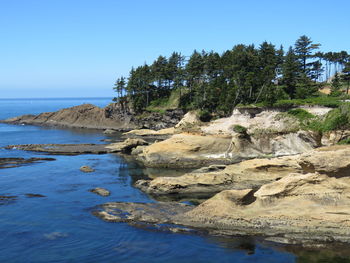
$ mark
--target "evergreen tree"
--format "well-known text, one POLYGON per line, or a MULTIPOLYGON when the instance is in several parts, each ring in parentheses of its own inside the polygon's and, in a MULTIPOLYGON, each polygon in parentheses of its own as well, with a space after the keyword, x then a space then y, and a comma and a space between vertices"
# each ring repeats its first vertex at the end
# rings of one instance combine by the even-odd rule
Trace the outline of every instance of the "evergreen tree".
POLYGON ((347 85, 346 94, 349 94, 350 82, 350 61, 346 63, 342 72, 342 76, 341 78, 347 85))
POLYGON ((301 71, 307 76, 308 76, 310 72, 310 68, 312 68, 314 62, 312 62, 308 63, 308 59, 313 58, 314 56, 313 51, 319 49, 320 44, 313 44, 312 40, 308 37, 304 35, 303 35, 296 41, 295 46, 295 52, 297 56, 301 63, 301 71))
POLYGON ((300 64, 294 51, 292 47, 290 47, 285 57, 284 64, 283 62, 282 69, 282 83, 285 89, 285 91, 292 99, 295 98, 296 92, 296 88, 298 80, 299 74, 300 64))
POLYGON ((159 56, 156 61, 155 60, 151 67, 151 68, 154 79, 157 82, 158 88, 164 88, 166 80, 168 79, 167 72, 168 62, 165 56, 159 56))
POLYGON ((341 91, 341 80, 338 73, 336 73, 332 81, 332 84, 331 91, 330 95, 335 97, 340 96, 342 92, 341 91))

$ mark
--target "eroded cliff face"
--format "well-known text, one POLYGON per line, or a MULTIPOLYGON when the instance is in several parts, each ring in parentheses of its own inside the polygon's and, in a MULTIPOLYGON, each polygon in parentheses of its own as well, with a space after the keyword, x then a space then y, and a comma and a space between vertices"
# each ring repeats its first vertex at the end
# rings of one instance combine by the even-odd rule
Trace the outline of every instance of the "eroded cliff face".
MULTIPOLYGON (((187 113, 184 117, 174 128, 172 137, 164 141, 156 143, 146 148, 140 153, 138 158, 148 167, 167 167, 176 168, 180 167, 195 168, 210 164, 221 163, 234 163, 246 159, 300 154, 321 146, 325 139, 317 132, 301 130, 299 122, 293 117, 283 113, 281 110, 264 110, 260 108, 255 108, 251 109, 235 109, 231 117, 219 119, 208 123, 202 123, 194 112, 187 113), (240 133, 234 131, 235 125, 240 125, 246 128, 246 132, 240 133)), ((321 107, 307 108, 307 110, 320 116, 327 113, 330 109, 321 107)))
POLYGON ((274 134, 264 135, 257 138, 236 133, 229 135, 218 135, 196 134, 185 133, 175 134, 170 138, 161 142, 155 143, 147 147, 139 154, 138 159, 144 163, 147 167, 190 168, 196 168, 211 164, 220 163, 226 164, 235 163, 246 159, 299 154, 313 149, 319 145, 313 133, 302 131, 285 134, 274 134))

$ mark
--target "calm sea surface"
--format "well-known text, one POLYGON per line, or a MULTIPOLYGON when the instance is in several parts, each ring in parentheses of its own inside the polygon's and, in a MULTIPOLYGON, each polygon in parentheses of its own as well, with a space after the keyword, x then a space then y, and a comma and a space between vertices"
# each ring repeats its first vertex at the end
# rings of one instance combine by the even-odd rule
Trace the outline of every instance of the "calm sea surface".
MULTIPOLYGON (((19 168, 0 169, 0 195, 14 196, 13 200, 0 200, 0 262, 168 262, 269 262, 331 262, 348 262, 341 252, 324 250, 317 251, 286 247, 260 242, 253 238, 227 238, 153 231, 132 227, 124 223, 107 223, 91 215, 91 210, 97 205, 111 201, 144 202, 155 202, 132 185, 134 181, 144 176, 141 169, 134 163, 126 161, 117 155, 102 155, 54 156, 55 161, 30 164, 19 168), (105 187, 113 193, 108 197, 102 197, 89 192, 88 190, 95 187, 105 187), (85 174, 78 170, 83 165, 91 165, 97 172, 85 174), (43 198, 30 198, 25 195, 29 193, 45 195, 43 198)), ((100 143, 107 136, 97 131, 45 128, 33 126, 0 124, 0 147, 12 144, 47 143, 100 143)), ((112 100, 99 98, 81 99, 0 99, 0 120, 20 115, 52 111, 84 103, 91 103, 101 107, 107 105, 112 100)), ((0 157, 47 157, 47 155, 0 148, 0 157)))

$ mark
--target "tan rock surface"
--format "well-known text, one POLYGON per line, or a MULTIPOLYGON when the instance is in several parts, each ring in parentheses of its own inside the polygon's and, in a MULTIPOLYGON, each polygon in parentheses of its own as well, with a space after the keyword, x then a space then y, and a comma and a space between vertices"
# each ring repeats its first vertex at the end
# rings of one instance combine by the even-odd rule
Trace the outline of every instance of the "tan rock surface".
POLYGON ((318 174, 312 173, 310 174, 291 174, 275 182, 262 186, 253 196, 249 196, 250 190, 226 190, 206 201, 185 215, 192 224, 208 227, 232 230, 240 229, 248 233, 258 233, 266 235, 281 235, 291 238, 298 238, 302 237, 304 242, 309 240, 328 241, 333 240, 345 242, 350 242, 350 178, 346 177, 337 179, 318 174), (231 198, 239 195, 240 198, 231 198), (246 203, 242 201, 245 197, 246 203))
POLYGON ((304 154, 284 157, 246 160, 239 163, 228 165, 223 169, 217 169, 211 173, 210 168, 197 170, 178 177, 158 177, 152 180, 140 180, 135 185, 146 192, 156 194, 177 194, 200 193, 215 193, 227 189, 232 189, 257 188, 265 184, 275 181, 293 173, 303 173, 316 172, 332 176, 339 177, 350 176, 350 146, 334 146, 320 148, 304 154))
MULTIPOLYGON (((152 180, 139 180, 135 185, 146 192, 156 194, 167 194, 212 193, 216 193, 225 189, 233 189, 256 188, 281 178, 286 175, 293 172, 300 172, 301 168, 298 164, 295 156, 290 157, 284 157, 269 159, 255 159, 243 161, 237 164, 227 165, 224 169, 212 172, 202 172, 196 171, 177 177, 158 177, 152 180)), ((201 169, 204 170, 211 170, 209 169, 201 169)))
POLYGON ((131 153, 132 149, 136 148, 138 146, 148 145, 148 144, 145 140, 139 139, 135 139, 129 138, 122 142, 114 143, 113 143, 106 146, 106 148, 111 150, 111 152, 118 152, 127 153, 131 153))
POLYGON ((231 142, 231 138, 226 136, 205 136, 183 133, 174 135, 170 138, 164 141, 153 144, 144 149, 143 154, 138 157, 145 165, 151 167, 172 167, 193 168, 203 166, 203 164, 208 164, 216 161, 214 159, 224 159, 225 153, 231 142))
POLYGON ((145 136, 149 136, 166 135, 173 135, 175 131, 176 130, 172 127, 173 128, 169 128, 158 130, 144 129, 132 130, 128 132, 123 133, 123 135, 128 136, 141 136, 139 137, 145 136))
POLYGON ((330 176, 342 177, 345 176, 350 176, 350 145, 333 145, 335 146, 323 147, 319 148, 301 155, 298 162, 305 172, 317 172, 326 174, 330 176))

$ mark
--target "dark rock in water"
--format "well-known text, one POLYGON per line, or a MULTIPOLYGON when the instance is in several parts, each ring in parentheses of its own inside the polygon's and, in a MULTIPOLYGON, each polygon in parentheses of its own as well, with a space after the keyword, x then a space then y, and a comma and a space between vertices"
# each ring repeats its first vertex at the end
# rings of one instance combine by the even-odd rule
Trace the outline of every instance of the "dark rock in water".
POLYGON ((57 159, 51 158, 44 158, 34 157, 27 159, 22 158, 18 158, 14 157, 16 158, 0 158, 0 169, 9 168, 19 167, 20 166, 32 163, 37 163, 45 161, 53 161, 57 159))
POLYGON ((40 194, 26 193, 25 196, 29 198, 42 198, 47 196, 40 194))
POLYGON ((112 151, 104 146, 107 146, 103 144, 25 144, 23 145, 9 145, 4 148, 8 149, 23 150, 28 151, 43 152, 60 155, 60 154, 65 155, 89 154, 104 154, 112 151))
POLYGON ((110 195, 110 191, 106 190, 108 189, 98 187, 90 190, 89 191, 91 192, 105 197, 110 195))
POLYGON ((80 166, 80 171, 87 173, 94 172, 95 170, 89 166, 82 166, 81 168, 80 166))
POLYGON ((12 203, 16 201, 17 200, 17 196, 1 195, 0 196, 0 205, 7 205, 12 203))

